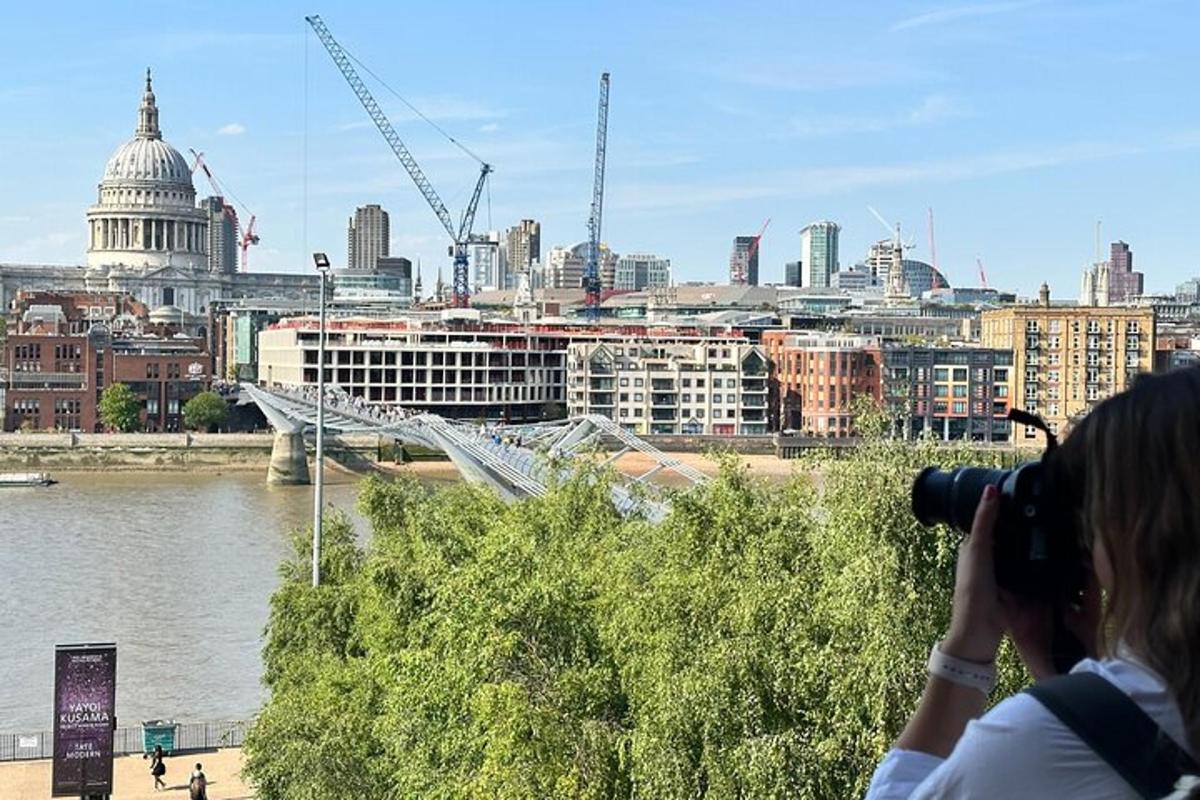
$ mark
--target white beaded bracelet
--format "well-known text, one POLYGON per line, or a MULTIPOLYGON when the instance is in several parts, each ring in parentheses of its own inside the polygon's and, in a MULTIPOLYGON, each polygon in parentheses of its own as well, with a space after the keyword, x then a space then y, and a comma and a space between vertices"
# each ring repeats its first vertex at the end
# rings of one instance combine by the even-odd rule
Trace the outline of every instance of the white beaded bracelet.
POLYGON ((927 666, 928 673, 953 683, 979 690, 986 695, 990 693, 996 682, 996 672, 994 663, 982 664, 961 659, 942 653, 938 642, 931 650, 927 666))

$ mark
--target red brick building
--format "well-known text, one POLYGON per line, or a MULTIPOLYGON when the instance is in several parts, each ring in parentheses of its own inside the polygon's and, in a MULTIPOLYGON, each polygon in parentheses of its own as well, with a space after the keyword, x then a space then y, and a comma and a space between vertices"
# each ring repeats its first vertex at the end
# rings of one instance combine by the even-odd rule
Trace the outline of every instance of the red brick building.
POLYGON ((97 410, 100 393, 111 383, 125 383, 141 401, 143 430, 151 431, 174 431, 182 429, 181 409, 187 400, 211 386, 211 360, 200 339, 114 338, 98 335, 13 334, 5 341, 3 365, 7 372, 3 430, 73 430, 89 432, 104 430, 97 410))
POLYGON ((805 435, 840 438, 854 435, 851 401, 857 396, 866 395, 878 400, 881 396, 881 344, 877 337, 786 331, 764 331, 762 343, 770 363, 770 416, 775 430, 796 430, 805 435))

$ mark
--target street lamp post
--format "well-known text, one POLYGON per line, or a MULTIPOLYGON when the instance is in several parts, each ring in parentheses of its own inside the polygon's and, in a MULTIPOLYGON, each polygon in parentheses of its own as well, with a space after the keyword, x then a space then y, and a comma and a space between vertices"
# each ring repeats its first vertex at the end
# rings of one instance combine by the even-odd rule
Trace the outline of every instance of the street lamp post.
POLYGON ((318 356, 317 405, 317 413, 315 453, 315 465, 316 477, 314 492, 312 559, 312 587, 320 586, 320 560, 323 514, 323 477, 325 410, 325 379, 326 305, 327 280, 330 267, 329 259, 325 253, 314 253, 313 258, 320 277, 318 356))

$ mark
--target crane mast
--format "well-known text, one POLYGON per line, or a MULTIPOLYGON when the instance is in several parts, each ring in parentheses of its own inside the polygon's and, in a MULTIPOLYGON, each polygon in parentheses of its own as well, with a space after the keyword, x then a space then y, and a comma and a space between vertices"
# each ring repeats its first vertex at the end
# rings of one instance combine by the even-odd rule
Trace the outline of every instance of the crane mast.
POLYGON ((584 281, 586 311, 588 319, 593 322, 598 321, 601 290, 599 271, 600 244, 606 159, 606 147, 610 76, 608 72, 603 72, 600 81, 593 193, 588 223, 589 235, 584 281))
POLYGON ((334 38, 318 15, 305 17, 354 93, 453 241, 450 251, 454 259, 453 288, 455 306, 466 307, 469 303, 469 270, 468 245, 476 240, 471 231, 483 188, 492 167, 481 161, 480 172, 471 200, 461 215, 457 229, 451 215, 438 194, 354 68, 350 57, 334 38))

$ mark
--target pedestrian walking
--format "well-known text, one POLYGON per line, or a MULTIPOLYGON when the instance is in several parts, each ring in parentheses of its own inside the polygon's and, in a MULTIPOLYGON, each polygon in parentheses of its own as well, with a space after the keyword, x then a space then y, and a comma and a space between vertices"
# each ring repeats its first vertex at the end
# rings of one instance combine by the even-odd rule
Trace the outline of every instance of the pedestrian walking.
POLYGON ((202 768, 202 763, 197 763, 193 772, 192 772, 189 784, 190 800, 207 800, 207 780, 202 768))
POLYGON ((166 789, 166 784, 162 777, 165 774, 166 768, 164 759, 165 755, 161 745, 156 745, 150 757, 150 772, 154 778, 154 790, 166 789))

